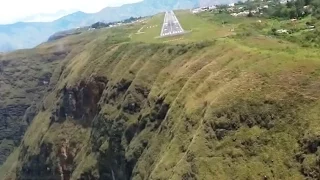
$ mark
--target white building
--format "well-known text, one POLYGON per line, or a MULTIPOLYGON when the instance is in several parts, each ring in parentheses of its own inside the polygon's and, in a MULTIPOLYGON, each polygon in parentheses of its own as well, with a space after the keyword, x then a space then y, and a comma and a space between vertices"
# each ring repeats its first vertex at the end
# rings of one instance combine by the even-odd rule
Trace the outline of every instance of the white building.
POLYGON ((289 33, 288 30, 284 29, 280 29, 276 31, 277 33, 282 34, 284 33, 288 34, 289 33))
POLYGON ((244 12, 237 13, 233 13, 230 15, 236 17, 241 16, 248 16, 250 12, 248 11, 242 11, 244 12))
POLYGON ((200 13, 201 11, 201 9, 199 8, 195 9, 193 9, 192 12, 194 14, 200 13))

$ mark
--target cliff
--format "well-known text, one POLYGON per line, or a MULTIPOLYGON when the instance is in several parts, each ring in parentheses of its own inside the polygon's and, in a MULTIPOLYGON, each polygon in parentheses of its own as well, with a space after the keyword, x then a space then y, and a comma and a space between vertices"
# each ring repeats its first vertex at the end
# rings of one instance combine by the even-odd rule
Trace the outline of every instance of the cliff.
MULTIPOLYGON (((220 39, 196 42, 176 43, 147 43, 130 41, 129 34, 140 29, 132 25, 124 29, 109 29, 59 40, 51 44, 45 44, 37 48, 52 48, 55 43, 68 43, 70 48, 61 60, 55 59, 44 64, 51 67, 50 76, 39 76, 40 82, 48 81, 45 92, 41 93, 41 86, 32 92, 38 93, 35 110, 31 109, 23 118, 23 112, 31 104, 15 105, 7 105, 3 111, 14 115, 10 120, 15 118, 30 124, 19 146, 4 165, 10 169, 6 175, 7 179, 79 179, 83 180, 96 179, 132 179, 136 180, 149 179, 163 180, 168 179, 303 179, 316 179, 320 177, 318 162, 319 135, 318 131, 319 103, 319 64, 317 52, 288 52, 283 50, 283 44, 271 39, 259 37, 220 39), (265 48, 261 42, 273 43, 273 48, 265 48), (16 163, 10 165, 11 160, 16 163)), ((4 112, 0 122, 7 121, 7 116, 4 112)), ((8 135, 15 142, 14 135, 8 135)), ((3 127, 11 127, 4 123, 3 127)))

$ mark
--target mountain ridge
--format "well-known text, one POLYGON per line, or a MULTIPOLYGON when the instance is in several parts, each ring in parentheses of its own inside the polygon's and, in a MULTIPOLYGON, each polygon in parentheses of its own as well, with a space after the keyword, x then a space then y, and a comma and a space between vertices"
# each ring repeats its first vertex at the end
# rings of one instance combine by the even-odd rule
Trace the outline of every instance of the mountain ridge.
POLYGON ((49 36, 57 32, 79 27, 84 26, 90 25, 96 22, 101 21, 108 22, 117 21, 132 17, 147 16, 155 14, 167 10, 178 9, 182 9, 193 8, 199 4, 199 0, 186 0, 164 1, 145 0, 140 2, 130 4, 126 4, 119 7, 107 7, 96 13, 85 13, 80 11, 70 14, 51 22, 18 22, 13 24, 5 25, 0 25, 0 52, 11 51, 17 49, 31 48, 47 40, 49 36))
POLYGON ((0 55, 0 163, 6 160, 0 168, 0 179, 8 179, 97 180, 117 179, 122 180, 193 180, 232 179, 246 180, 251 179, 320 179, 319 164, 319 142, 320 74, 319 47, 304 47, 298 42, 289 42, 282 37, 266 35, 265 30, 271 30, 274 19, 261 19, 270 27, 262 29, 257 19, 249 17, 239 18, 217 13, 205 12, 196 15, 187 10, 175 12, 184 29, 193 32, 179 37, 154 38, 160 33, 164 13, 149 18, 145 21, 127 25, 87 32, 44 43, 32 50, 22 50, 0 55), (144 27, 155 27, 144 29, 144 33, 135 34, 144 27), (8 151, 12 152, 7 159, 8 151), (25 114, 21 113, 28 107, 25 114))

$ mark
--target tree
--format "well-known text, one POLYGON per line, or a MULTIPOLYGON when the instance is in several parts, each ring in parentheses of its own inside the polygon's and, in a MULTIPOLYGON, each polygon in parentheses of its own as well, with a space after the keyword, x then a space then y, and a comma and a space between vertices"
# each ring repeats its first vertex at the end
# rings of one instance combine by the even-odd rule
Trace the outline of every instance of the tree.
POLYGON ((306 3, 305 4, 305 0, 296 0, 295 2, 294 0, 294 5, 298 8, 303 8, 304 7, 306 3))
POLYGON ((314 10, 312 14, 318 21, 320 18, 320 8, 318 8, 314 10))
POLYGON ((318 0, 312 0, 310 4, 314 9, 316 9, 320 7, 320 1, 318 0))
POLYGON ((282 14, 282 12, 281 12, 284 7, 280 5, 280 6, 275 7, 275 10, 272 12, 272 16, 277 17, 283 17, 282 14))
POLYGON ((312 0, 305 0, 305 5, 307 6, 311 4, 312 0))
POLYGON ((295 7, 293 7, 289 9, 289 18, 294 19, 292 18, 297 18, 298 16, 297 11, 295 7))
POLYGON ((250 11, 256 8, 255 7, 255 6, 253 2, 249 1, 248 0, 247 8, 248 6, 248 10, 250 10, 250 11))
POLYGON ((297 17, 302 17, 306 15, 304 9, 305 4, 305 0, 297 0, 294 2, 296 9, 297 17))
POLYGON ((289 18, 289 9, 287 7, 283 7, 280 12, 280 16, 285 18, 289 18))
POLYGON ((287 8, 292 8, 294 5, 295 4, 291 1, 288 1, 286 4, 287 8))

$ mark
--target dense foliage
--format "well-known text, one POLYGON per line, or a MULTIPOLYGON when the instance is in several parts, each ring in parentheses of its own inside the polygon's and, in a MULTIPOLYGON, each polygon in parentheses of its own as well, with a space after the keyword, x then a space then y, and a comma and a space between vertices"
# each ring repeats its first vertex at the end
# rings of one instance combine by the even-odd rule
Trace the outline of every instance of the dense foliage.
POLYGON ((300 18, 305 17, 309 15, 312 15, 318 18, 320 18, 320 1, 318 0, 297 0, 295 1, 287 1, 287 3, 281 4, 280 2, 276 4, 276 5, 272 10, 270 15, 275 17, 288 18, 300 18))
POLYGON ((256 0, 252 1, 240 2, 235 5, 242 6, 244 6, 244 9, 252 10, 257 8, 259 9, 259 13, 263 14, 264 16, 289 19, 300 18, 302 18, 311 15, 317 18, 318 20, 320 17, 320 0, 290 0, 286 1, 280 0, 256 0), (267 5, 270 7, 268 8, 260 8, 262 4, 267 5))

